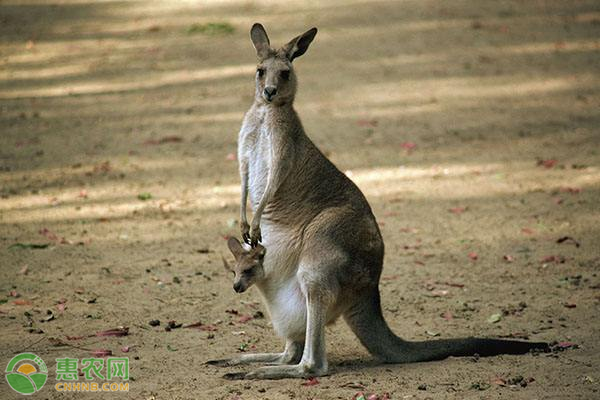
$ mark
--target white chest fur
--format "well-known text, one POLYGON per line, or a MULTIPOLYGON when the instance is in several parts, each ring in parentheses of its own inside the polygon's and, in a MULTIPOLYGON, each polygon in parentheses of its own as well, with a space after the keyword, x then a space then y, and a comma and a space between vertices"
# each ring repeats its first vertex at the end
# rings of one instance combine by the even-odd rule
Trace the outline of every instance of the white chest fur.
POLYGON ((248 166, 248 187, 250 203, 253 210, 256 208, 264 192, 267 182, 270 165, 271 151, 270 134, 267 124, 263 123, 258 124, 254 123, 245 123, 241 128, 238 153, 240 160, 244 160, 248 166))

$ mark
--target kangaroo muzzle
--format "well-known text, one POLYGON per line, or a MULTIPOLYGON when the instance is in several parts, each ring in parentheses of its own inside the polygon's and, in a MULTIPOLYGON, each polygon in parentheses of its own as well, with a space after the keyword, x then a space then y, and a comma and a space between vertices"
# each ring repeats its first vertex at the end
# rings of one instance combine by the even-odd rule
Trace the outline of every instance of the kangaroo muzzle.
POLYGON ((266 86, 263 92, 263 95, 266 100, 270 102, 277 93, 277 88, 273 86, 266 86))

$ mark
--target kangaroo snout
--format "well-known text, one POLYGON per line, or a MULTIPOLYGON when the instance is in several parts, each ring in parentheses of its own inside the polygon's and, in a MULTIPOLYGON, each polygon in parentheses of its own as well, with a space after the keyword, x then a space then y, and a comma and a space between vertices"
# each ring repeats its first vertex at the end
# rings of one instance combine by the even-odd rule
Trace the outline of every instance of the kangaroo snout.
POLYGON ((263 94, 266 100, 270 102, 277 92, 277 88, 273 86, 266 86, 263 92, 263 94))

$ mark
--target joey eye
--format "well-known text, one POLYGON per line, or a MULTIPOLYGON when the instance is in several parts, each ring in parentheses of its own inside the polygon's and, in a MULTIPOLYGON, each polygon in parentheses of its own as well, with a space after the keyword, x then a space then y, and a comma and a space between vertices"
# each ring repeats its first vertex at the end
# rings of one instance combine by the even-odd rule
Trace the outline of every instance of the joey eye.
POLYGON ((283 70, 285 71, 281 71, 281 78, 285 80, 289 80, 290 76, 290 71, 288 70, 283 70))
POLYGON ((257 71, 258 77, 262 77, 261 78, 264 76, 265 70, 262 68, 258 68, 257 71))

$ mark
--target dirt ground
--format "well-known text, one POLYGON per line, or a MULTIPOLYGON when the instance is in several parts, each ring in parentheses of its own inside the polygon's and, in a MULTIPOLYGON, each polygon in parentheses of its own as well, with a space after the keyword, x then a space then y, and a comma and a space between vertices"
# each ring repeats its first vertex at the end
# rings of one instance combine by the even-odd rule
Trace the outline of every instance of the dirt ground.
MULTIPOLYGON (((316 2, 74 1, 2 0, 0 6, 0 362, 3 367, 16 354, 27 350, 43 357, 51 371, 48 384, 33 398, 237 399, 351 399, 359 392, 399 399, 599 399, 600 325, 600 9, 597 1, 340 1, 316 2), (551 354, 452 359, 407 365, 381 365, 373 360, 342 321, 327 329, 327 342, 331 375, 310 386, 301 380, 226 382, 223 373, 250 369, 206 367, 203 362, 241 351, 279 351, 283 344, 275 338, 256 290, 237 296, 222 266, 226 235, 237 235, 238 177, 234 156, 241 117, 252 101, 255 56, 247 31, 256 20, 265 24, 274 44, 281 44, 314 25, 320 32, 307 54, 295 62, 300 82, 296 106, 310 138, 363 189, 381 226, 387 249, 381 289, 386 318, 399 336, 416 340, 466 336, 517 337, 579 346, 551 354), (130 394, 59 393, 54 389, 56 357, 84 358, 97 348, 130 358, 130 394), (130 328, 127 337, 69 339, 120 326, 130 328), (201 328, 164 329, 170 320, 185 324, 201 323, 201 328)), ((21 398, 0 378, 1 398, 21 398)))

